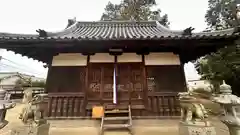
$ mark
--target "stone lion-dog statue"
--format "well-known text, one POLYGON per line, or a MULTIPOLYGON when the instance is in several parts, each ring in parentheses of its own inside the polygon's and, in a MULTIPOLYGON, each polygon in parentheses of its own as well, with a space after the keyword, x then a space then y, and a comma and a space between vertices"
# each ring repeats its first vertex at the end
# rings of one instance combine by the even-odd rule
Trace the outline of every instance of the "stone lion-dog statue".
POLYGON ((207 125, 208 123, 206 119, 208 117, 207 112, 205 108, 197 98, 193 97, 193 95, 191 93, 187 92, 181 92, 183 93, 179 93, 179 97, 182 116, 182 122, 184 122, 190 124, 196 124, 196 122, 203 122, 207 125))
POLYGON ((22 112, 20 114, 19 120, 20 118, 24 124, 34 124, 38 125, 45 124, 47 122, 44 118, 43 113, 43 109, 42 111, 39 105, 40 101, 41 103, 43 99, 38 95, 35 95, 32 100, 29 101, 22 110, 22 112))
POLYGON ((23 94, 22 104, 23 102, 24 104, 27 103, 32 100, 32 96, 33 92, 31 88, 28 88, 24 90, 23 92, 24 96, 23 94))

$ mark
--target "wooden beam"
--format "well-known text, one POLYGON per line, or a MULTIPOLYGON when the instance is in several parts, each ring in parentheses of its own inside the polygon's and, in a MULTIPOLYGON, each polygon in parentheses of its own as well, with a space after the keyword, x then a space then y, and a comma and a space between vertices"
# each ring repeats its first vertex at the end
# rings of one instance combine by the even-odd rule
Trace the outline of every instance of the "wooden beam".
MULTIPOLYGON (((188 55, 195 58, 196 52, 198 49, 203 48, 203 53, 200 54, 203 55, 209 53, 210 48, 220 48, 226 45, 234 45, 240 41, 237 37, 229 37, 231 38, 207 39, 182 39, 176 40, 178 39, 172 40, 142 40, 126 41, 128 40, 114 41, 109 40, 107 41, 82 41, 54 39, 52 40, 26 40, 28 41, 14 40, 0 41, 0 48, 2 48, 14 51, 14 52, 34 58, 34 59, 46 62, 47 60, 46 58, 42 58, 41 54, 42 55, 49 53, 48 50, 62 52, 60 51, 67 52, 74 52, 78 53, 89 52, 95 53, 100 52, 109 52, 109 48, 117 47, 122 48, 124 52, 136 52, 140 53, 139 50, 143 51, 147 51, 147 47, 149 51, 158 52, 163 51, 167 51, 171 52, 178 53, 177 48, 183 48, 180 50, 185 50, 185 54, 187 49, 194 53, 188 55), (43 50, 45 51, 39 51, 39 49, 43 50), (35 51, 37 53, 31 53, 35 51), (194 48, 196 49, 189 49, 194 48)), ((186 58, 186 62, 192 59, 186 58)))

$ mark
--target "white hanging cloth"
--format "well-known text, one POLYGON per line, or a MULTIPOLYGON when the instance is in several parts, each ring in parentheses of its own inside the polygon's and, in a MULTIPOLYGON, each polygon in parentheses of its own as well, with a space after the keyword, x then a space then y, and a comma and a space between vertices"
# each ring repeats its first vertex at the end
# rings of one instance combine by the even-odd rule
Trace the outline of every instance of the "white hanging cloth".
POLYGON ((113 103, 116 104, 117 102, 117 94, 116 96, 117 93, 116 84, 117 86, 116 81, 116 69, 114 66, 113 79, 113 103))

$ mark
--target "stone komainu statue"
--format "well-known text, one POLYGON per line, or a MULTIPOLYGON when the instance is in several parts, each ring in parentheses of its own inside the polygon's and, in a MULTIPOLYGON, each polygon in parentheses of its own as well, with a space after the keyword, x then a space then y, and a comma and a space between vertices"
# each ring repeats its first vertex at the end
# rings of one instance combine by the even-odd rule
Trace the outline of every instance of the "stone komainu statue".
POLYGON ((31 88, 28 88, 24 90, 23 95, 24 93, 22 103, 28 103, 32 100, 32 96, 33 92, 31 88))
POLYGON ((204 123, 207 124, 205 118, 207 118, 208 117, 207 112, 203 105, 199 102, 198 102, 196 98, 194 97, 189 93, 180 93, 179 95, 180 105, 181 109, 182 107, 182 120, 183 122, 192 123, 194 124, 198 121, 206 122, 204 123))
POLYGON ((38 95, 35 95, 32 100, 28 103, 26 105, 23 109, 21 113, 20 112, 20 117, 19 117, 25 125, 26 124, 34 124, 38 125, 45 124, 47 121, 44 119, 43 114, 43 110, 41 110, 39 103, 43 101, 42 100, 38 95))

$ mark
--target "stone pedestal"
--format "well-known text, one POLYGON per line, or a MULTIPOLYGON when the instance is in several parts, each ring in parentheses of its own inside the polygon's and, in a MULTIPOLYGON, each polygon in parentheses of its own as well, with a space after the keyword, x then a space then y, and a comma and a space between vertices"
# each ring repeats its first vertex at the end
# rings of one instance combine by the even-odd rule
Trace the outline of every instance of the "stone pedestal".
POLYGON ((237 126, 233 127, 235 126, 228 126, 229 131, 230 135, 240 135, 240 127, 235 127, 237 126))
POLYGON ((0 122, 0 129, 4 128, 8 123, 8 121, 4 120, 0 122))
POLYGON ((39 126, 29 126, 25 125, 11 130, 11 135, 49 135, 49 132, 50 124, 48 123, 44 124, 43 124, 39 126))
POLYGON ((179 135, 216 135, 215 127, 214 127, 210 125, 205 125, 205 123, 203 122, 198 123, 194 124, 184 123, 186 122, 180 122, 179 125, 179 135))
POLYGON ((4 128, 8 123, 9 122, 5 120, 5 116, 6 116, 7 109, 13 108, 15 105, 16 104, 6 100, 0 100, 0 129, 4 128))

